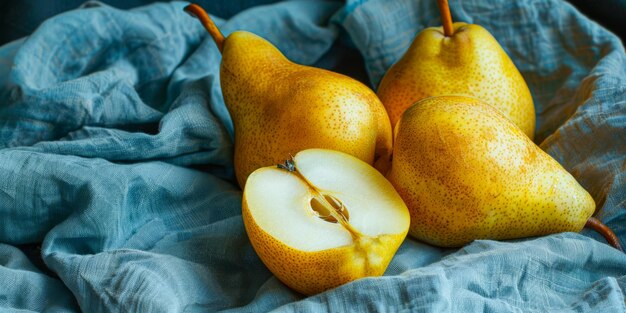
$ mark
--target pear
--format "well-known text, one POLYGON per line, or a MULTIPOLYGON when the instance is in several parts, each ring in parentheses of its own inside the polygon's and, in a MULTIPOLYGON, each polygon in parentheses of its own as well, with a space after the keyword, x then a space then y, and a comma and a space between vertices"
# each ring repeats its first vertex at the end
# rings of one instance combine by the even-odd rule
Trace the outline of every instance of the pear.
POLYGON ((391 126, 383 105, 372 90, 358 81, 340 74, 291 62, 271 43, 256 35, 245 31, 236 31, 225 38, 202 9, 193 3, 184 9, 199 18, 214 39, 222 55, 220 71, 220 82, 225 102, 233 122, 235 135, 234 160, 235 172, 239 185, 243 188, 249 175, 256 169, 282 162, 284 156, 309 148, 321 148, 337 150, 350 154, 370 164, 374 164, 383 171, 387 168, 391 151, 392 133, 391 126))
POLYGON ((407 207, 393 187, 382 174, 368 164, 350 155, 336 151, 320 149, 308 149, 298 153, 284 165, 260 168, 251 174, 244 189, 242 208, 245 228, 254 249, 263 262, 277 278, 296 291, 308 295, 318 293, 366 276, 379 276, 383 274, 395 253, 407 234, 410 220, 407 207))
POLYGON ((395 126, 402 113, 410 106, 421 99, 432 96, 456 94, 475 97, 497 109, 521 129, 529 138, 533 139, 535 124, 535 114, 533 102, 530 92, 522 76, 514 64, 492 35, 485 29, 479 25, 456 22, 452 24, 447 1, 439 1, 444 26, 427 28, 418 34, 404 55, 387 72, 380 83, 377 93, 388 113, 392 126, 395 126))
POLYGON ((498 111, 476 99, 463 96, 438 96, 422 100, 405 111, 396 127, 392 164, 388 177, 407 205, 411 216, 410 234, 420 240, 437 246, 458 247, 477 239, 512 239, 568 231, 577 232, 582 229, 595 210, 594 200, 560 164, 537 146, 514 124, 498 111))

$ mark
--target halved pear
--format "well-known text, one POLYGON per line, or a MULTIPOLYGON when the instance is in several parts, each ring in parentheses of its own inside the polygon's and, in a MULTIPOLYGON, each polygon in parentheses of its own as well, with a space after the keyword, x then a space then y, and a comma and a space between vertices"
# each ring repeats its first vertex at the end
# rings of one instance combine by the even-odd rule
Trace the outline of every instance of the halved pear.
POLYGON ((321 149, 309 149, 300 152, 284 165, 260 168, 250 175, 244 189, 242 207, 244 224, 253 247, 261 259, 274 275, 291 288, 306 295, 314 294, 366 276, 381 276, 407 234, 410 221, 408 210, 402 199, 385 177, 370 165, 353 156, 337 151, 321 149))

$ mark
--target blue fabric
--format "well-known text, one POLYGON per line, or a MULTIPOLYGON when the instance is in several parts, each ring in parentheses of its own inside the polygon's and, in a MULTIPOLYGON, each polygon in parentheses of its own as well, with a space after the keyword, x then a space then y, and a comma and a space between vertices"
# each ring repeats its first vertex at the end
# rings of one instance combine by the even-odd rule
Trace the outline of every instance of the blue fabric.
MULTIPOLYGON (((47 20, 31 37, 0 47, 0 311, 97 312, 194 312, 229 311, 334 312, 338 311, 421 312, 625 312, 626 256, 609 247, 595 232, 569 233, 505 242, 481 240, 457 250, 438 249, 408 238, 397 253, 384 277, 362 279, 307 299, 287 288, 264 267, 247 241, 240 214, 241 193, 234 182, 232 164, 232 125, 219 89, 219 53, 200 25, 182 11, 185 3, 174 2, 124 11, 105 6, 82 8, 47 20), (38 253, 46 264, 37 266, 38 253)), ((538 122, 536 142, 573 174, 598 202, 598 215, 626 244, 626 54, 617 38, 561 1, 468 0, 451 2, 454 19, 483 25, 499 40, 527 80, 535 100, 538 122)), ((329 2, 288 2, 246 10, 226 21, 215 19, 225 34, 243 28, 269 39, 294 62, 334 68, 347 57, 332 45, 348 41, 362 53, 373 88, 389 66, 402 55, 416 33, 425 27, 440 24, 434 1, 360 0, 341 4, 329 2)))

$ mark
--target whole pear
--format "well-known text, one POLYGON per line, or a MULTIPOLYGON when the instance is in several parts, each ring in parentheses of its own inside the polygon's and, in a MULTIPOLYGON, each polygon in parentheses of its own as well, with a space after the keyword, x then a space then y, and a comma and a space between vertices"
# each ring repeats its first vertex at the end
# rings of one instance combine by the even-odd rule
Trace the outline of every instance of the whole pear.
POLYGON ((498 111, 476 99, 462 96, 440 96, 424 99, 405 111, 395 129, 393 160, 388 177, 407 205, 411 216, 410 234, 420 240, 437 246, 458 247, 477 239, 511 239, 569 231, 579 232, 596 209, 594 200, 560 164, 537 146, 514 124, 498 111))
POLYGON ((222 53, 220 81, 225 102, 233 121, 235 138, 234 157, 235 172, 239 185, 243 188, 249 175, 256 169, 281 163, 286 155, 294 154, 304 149, 319 148, 335 150, 350 154, 370 164, 375 164, 382 171, 386 170, 391 151, 392 133, 391 126, 383 105, 372 90, 363 84, 349 77, 322 69, 296 64, 290 61, 272 44, 259 36, 245 31, 237 31, 224 38, 203 10, 193 3, 184 9, 200 19, 213 37, 222 53))
POLYGON ((452 25, 446 0, 440 6, 445 27, 429 27, 419 33, 401 59, 390 68, 380 83, 377 93, 388 113, 392 126, 395 126, 402 113, 410 106, 421 99, 433 96, 454 94, 471 96, 479 99, 497 109, 521 129, 529 138, 533 139, 535 124, 535 112, 532 97, 524 79, 514 64, 493 36, 484 28, 478 25, 457 22, 452 25))

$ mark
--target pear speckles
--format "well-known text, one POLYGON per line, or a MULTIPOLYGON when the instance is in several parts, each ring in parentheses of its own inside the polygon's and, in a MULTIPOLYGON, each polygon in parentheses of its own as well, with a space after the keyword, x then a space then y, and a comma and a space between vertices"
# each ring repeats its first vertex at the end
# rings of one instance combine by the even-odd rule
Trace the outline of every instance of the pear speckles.
POLYGON ((422 100, 405 111, 397 126, 394 153, 394 160, 388 177, 405 201, 411 215, 410 234, 419 239, 438 246, 460 246, 476 239, 511 239, 565 231, 579 231, 594 211, 595 203, 589 194, 553 159, 533 143, 526 135, 499 112, 475 99, 461 96, 441 96, 422 100))

